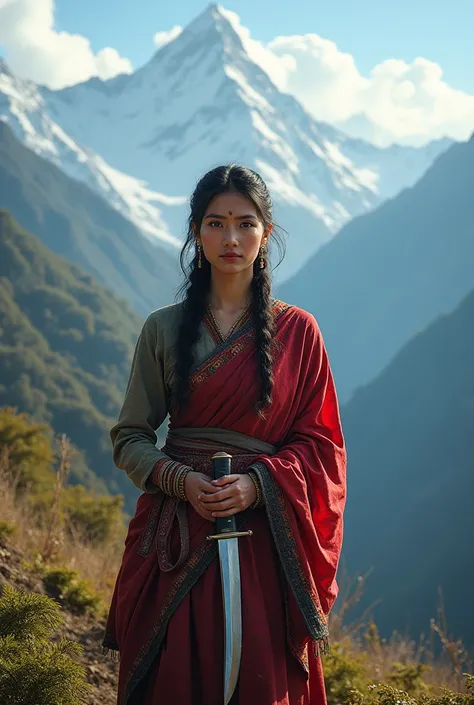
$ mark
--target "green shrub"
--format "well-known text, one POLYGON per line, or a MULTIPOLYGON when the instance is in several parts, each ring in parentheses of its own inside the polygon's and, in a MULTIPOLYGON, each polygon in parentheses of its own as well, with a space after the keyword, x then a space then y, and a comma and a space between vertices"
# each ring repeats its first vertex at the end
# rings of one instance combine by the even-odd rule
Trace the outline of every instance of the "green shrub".
POLYGON ((45 589, 50 596, 58 600, 71 611, 77 614, 85 614, 87 613, 95 615, 100 611, 101 603, 101 599, 89 586, 85 581, 79 579, 75 571, 65 567, 61 567, 46 571, 43 577, 43 582, 45 589))
POLYGON ((353 691, 361 691, 365 690, 370 681, 368 677, 368 669, 365 657, 361 654, 354 654, 349 649, 345 649, 342 643, 334 642, 331 646, 330 652, 324 658, 323 666, 328 705, 339 705, 352 702, 352 695, 353 691))
POLYGON ((83 538, 95 545, 103 543, 111 537, 124 530, 123 500, 123 496, 96 496, 86 491, 83 486, 78 485, 66 488, 63 494, 61 503, 64 514, 73 528, 77 530, 83 538))
POLYGON ((365 688, 352 691, 348 700, 341 701, 341 705, 347 704, 350 705, 474 705, 474 676, 465 673, 466 678, 467 692, 463 693, 453 691, 445 687, 441 688, 441 695, 431 695, 427 692, 419 693, 415 696, 386 683, 371 684, 365 688))
POLYGON ((423 678, 423 674, 430 670, 430 666, 421 663, 415 664, 403 664, 395 661, 392 665, 392 670, 387 679, 394 687, 411 695, 415 695, 424 692, 428 692, 428 687, 423 678))
POLYGON ((8 460, 7 468, 18 492, 22 492, 28 489, 34 492, 48 489, 54 486, 54 476, 50 470, 54 457, 50 439, 52 431, 47 425, 35 423, 24 413, 18 413, 16 409, 9 407, 2 407, 0 411, 0 452, 6 452, 8 460))
POLYGON ((48 597, 16 590, 5 584, 0 601, 0 702, 10 705, 80 705, 90 688, 85 681, 85 668, 74 660, 81 652, 80 644, 64 639, 54 643, 51 639, 52 634, 62 623, 63 619, 58 605, 48 597))
POLYGON ((12 524, 6 521, 0 520, 0 543, 4 542, 16 532, 16 527, 12 524))

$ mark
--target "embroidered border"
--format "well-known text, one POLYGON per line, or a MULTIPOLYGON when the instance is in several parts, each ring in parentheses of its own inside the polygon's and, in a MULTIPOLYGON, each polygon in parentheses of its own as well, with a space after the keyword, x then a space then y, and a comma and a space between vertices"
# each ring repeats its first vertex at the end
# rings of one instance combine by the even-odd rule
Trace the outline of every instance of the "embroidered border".
POLYGON ((283 492, 275 482, 269 470, 263 462, 256 462, 252 466, 259 478, 262 488, 269 522, 279 556, 287 579, 308 629, 311 639, 320 644, 320 649, 323 653, 327 652, 329 646, 328 642, 329 634, 327 620, 321 610, 318 597, 312 595, 313 591, 301 564, 300 558, 293 535, 283 492))
POLYGON ((240 332, 241 328, 249 322, 251 315, 250 311, 246 312, 237 328, 232 332, 231 336, 223 338, 221 332, 217 327, 215 322, 206 310, 203 320, 203 323, 206 329, 213 340, 217 346, 224 343, 231 339, 236 332, 240 332))
POLYGON ((163 492, 157 492, 153 497, 153 502, 149 512, 146 524, 142 534, 138 550, 138 554, 144 557, 148 555, 156 533, 161 508, 163 503, 164 497, 163 492))
POLYGON ((254 331, 250 330, 245 333, 242 333, 238 340, 233 343, 226 341, 218 350, 214 352, 211 358, 206 362, 191 376, 190 383, 190 391, 192 391, 205 381, 227 363, 244 350, 254 337, 254 331))
MULTIPOLYGON (((135 702, 132 698, 134 692, 146 675, 154 660, 158 655, 165 636, 169 620, 183 599, 212 562, 218 558, 217 543, 205 540, 192 554, 186 564, 180 571, 169 593, 147 641, 140 649, 136 657, 130 673, 125 684, 120 705, 131 705, 135 702)), ((237 518, 237 524, 240 531, 248 520, 248 512, 243 512, 237 518)))
MULTIPOLYGON (((248 320, 226 340, 220 343, 206 360, 199 365, 191 375, 190 380, 190 392, 194 391, 198 386, 204 382, 227 363, 243 351, 251 342, 254 338, 253 324, 252 320, 248 320)), ((275 317, 276 321, 291 306, 282 301, 274 299, 273 304, 275 317)))

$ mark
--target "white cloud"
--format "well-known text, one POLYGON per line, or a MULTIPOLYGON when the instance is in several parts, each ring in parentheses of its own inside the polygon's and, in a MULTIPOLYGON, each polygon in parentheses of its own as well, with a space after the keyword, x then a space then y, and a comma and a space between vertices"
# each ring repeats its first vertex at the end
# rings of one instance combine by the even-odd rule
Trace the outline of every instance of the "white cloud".
POLYGON ((355 136, 362 137, 381 145, 397 142, 408 144, 422 144, 432 139, 447 136, 462 140, 467 139, 474 130, 474 96, 453 88, 444 81, 442 68, 433 61, 420 57, 409 63, 396 59, 387 59, 373 68, 367 77, 361 74, 352 55, 341 51, 336 44, 315 34, 278 37, 266 45, 253 39, 248 29, 242 26, 238 14, 219 7, 220 12, 228 19, 239 36, 250 58, 264 69, 278 88, 295 96, 316 119, 339 125, 355 136))
POLYGON ((7 61, 14 72, 20 76, 48 86, 52 88, 59 88, 86 80, 93 76, 97 76, 103 79, 111 78, 121 73, 132 73, 132 65, 128 59, 120 56, 116 49, 107 47, 94 54, 88 39, 82 35, 56 31, 54 27, 54 0, 0 0, 0 44, 5 48, 7 61))
POLYGON ((156 32, 153 38, 154 44, 159 48, 160 48, 177 38, 181 33, 183 28, 179 25, 175 25, 171 30, 167 31, 160 31, 156 32))

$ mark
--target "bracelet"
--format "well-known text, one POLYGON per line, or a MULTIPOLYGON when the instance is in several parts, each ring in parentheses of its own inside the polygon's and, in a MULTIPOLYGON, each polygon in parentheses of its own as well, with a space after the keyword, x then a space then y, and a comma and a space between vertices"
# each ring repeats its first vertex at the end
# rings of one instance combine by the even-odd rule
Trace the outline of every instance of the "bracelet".
POLYGON ((187 476, 192 469, 186 466, 182 466, 178 472, 180 473, 176 481, 176 495, 179 499, 183 501, 188 501, 185 493, 185 481, 187 476))
POLYGON ((177 498, 183 501, 187 500, 185 492, 185 481, 186 477, 192 468, 170 459, 163 459, 157 463, 152 475, 153 482, 160 488, 163 493, 169 496, 177 498))
POLYGON ((253 504, 248 508, 253 509, 259 508, 264 505, 264 501, 263 494, 258 477, 254 470, 251 470, 247 473, 253 482, 256 489, 256 498, 253 504))

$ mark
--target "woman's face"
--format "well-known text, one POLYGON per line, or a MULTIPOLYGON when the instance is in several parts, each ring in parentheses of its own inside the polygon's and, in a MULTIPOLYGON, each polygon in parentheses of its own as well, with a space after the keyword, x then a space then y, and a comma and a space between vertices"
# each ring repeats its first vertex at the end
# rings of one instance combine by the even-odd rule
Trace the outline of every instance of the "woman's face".
POLYGON ((242 194, 233 192, 215 196, 209 203, 204 215, 201 226, 200 233, 196 235, 202 246, 203 254, 212 266, 217 270, 224 273, 238 273, 252 266, 259 253, 262 244, 266 244, 271 228, 266 231, 253 202, 242 194))

